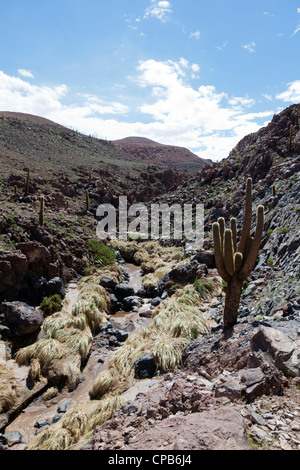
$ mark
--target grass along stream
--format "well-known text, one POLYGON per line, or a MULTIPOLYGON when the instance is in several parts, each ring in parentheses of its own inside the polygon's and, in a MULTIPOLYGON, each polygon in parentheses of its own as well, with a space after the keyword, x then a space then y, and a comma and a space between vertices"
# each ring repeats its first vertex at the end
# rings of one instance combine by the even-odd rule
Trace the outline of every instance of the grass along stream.
MULTIPOLYGON (((52 423, 53 417, 59 415, 57 410, 59 406, 62 406, 69 401, 68 410, 77 405, 83 400, 89 400, 89 391, 93 382, 100 373, 108 369, 109 360, 114 353, 116 348, 109 348, 105 351, 97 351, 97 349, 92 351, 82 372, 84 378, 74 391, 68 393, 64 392, 60 395, 49 401, 43 400, 42 396, 36 399, 22 411, 20 415, 7 426, 4 433, 18 431, 22 436, 22 443, 14 446, 14 450, 20 450, 28 446, 35 436, 37 431, 36 422, 47 422, 52 423)), ((118 312, 109 319, 116 328, 125 329, 130 324, 129 335, 137 332, 151 322, 151 319, 143 318, 139 316, 140 311, 150 308, 144 305, 136 312, 118 312)), ((141 268, 129 263, 125 265, 125 270, 129 276, 128 286, 133 287, 136 293, 141 286, 142 279, 140 269, 141 268)), ((76 303, 79 293, 77 282, 71 282, 68 286, 66 293, 67 312, 71 313, 72 309, 76 303)), ((19 366, 16 362, 11 360, 14 364, 14 371, 19 375, 23 369, 25 378, 28 373, 28 366, 19 366)), ((132 393, 127 392, 126 397, 132 397, 132 393)))

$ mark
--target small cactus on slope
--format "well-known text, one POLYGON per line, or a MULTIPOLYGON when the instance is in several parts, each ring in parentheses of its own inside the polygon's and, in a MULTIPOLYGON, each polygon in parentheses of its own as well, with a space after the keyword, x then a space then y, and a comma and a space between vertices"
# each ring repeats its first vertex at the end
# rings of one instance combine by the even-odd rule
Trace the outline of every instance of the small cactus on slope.
POLYGON ((250 235, 251 230, 252 208, 252 179, 248 177, 246 189, 245 214, 239 243, 237 246, 237 230, 236 219, 232 218, 230 222, 231 229, 226 229, 224 218, 220 218, 213 225, 213 233, 214 247, 216 266, 221 277, 227 284, 225 292, 226 292, 225 304, 223 316, 223 328, 224 330, 233 326, 237 321, 239 305, 243 287, 243 282, 247 279, 254 267, 259 251, 264 225, 264 209, 261 205, 257 207, 256 222, 256 230, 253 238, 250 235))
POLYGON ((39 220, 39 224, 40 226, 44 226, 44 216, 45 204, 45 200, 43 196, 40 199, 40 203, 39 220))

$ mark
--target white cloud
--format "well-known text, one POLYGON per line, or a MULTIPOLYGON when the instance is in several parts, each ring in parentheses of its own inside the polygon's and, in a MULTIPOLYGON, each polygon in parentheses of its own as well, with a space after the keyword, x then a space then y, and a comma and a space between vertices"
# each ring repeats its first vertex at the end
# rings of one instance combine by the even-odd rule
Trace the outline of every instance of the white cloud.
POLYGON ((34 78, 34 76, 31 71, 23 69, 18 69, 18 74, 24 77, 29 78, 34 78))
POLYGON ((178 61, 169 60, 164 62, 153 60, 140 61, 135 79, 136 86, 140 88, 136 96, 144 96, 141 102, 134 101, 133 109, 134 117, 130 116, 129 106, 123 104, 125 98, 127 104, 130 98, 125 96, 121 103, 116 100, 110 101, 88 93, 77 93, 73 95, 73 91, 64 84, 53 87, 35 85, 19 77, 10 76, 0 71, 0 110, 22 112, 38 115, 52 120, 68 127, 74 128, 86 134, 113 140, 133 135, 147 137, 162 143, 187 147, 203 158, 221 159, 227 156, 232 148, 247 134, 257 131, 261 126, 260 121, 269 118, 274 114, 273 110, 259 113, 249 112, 255 101, 247 96, 230 96, 210 85, 203 85, 195 88, 190 84, 194 74, 199 72, 200 66, 181 57, 178 61))
POLYGON ((37 114, 43 116, 52 112, 53 111, 57 112, 62 108, 61 99, 68 93, 68 87, 65 85, 60 85, 52 88, 44 86, 35 86, 20 78, 19 77, 9 76, 0 71, 0 109, 7 111, 15 111, 33 114, 37 114))
POLYGON ((273 99, 272 95, 266 94, 262 94, 262 95, 266 100, 270 101, 274 100, 273 99))
POLYGON ((220 46, 215 46, 217 49, 221 51, 227 47, 228 43, 228 41, 226 41, 220 46))
POLYGON ((295 81, 288 83, 288 87, 285 91, 281 93, 276 95, 276 98, 284 101, 285 102, 290 102, 294 103, 296 102, 300 102, 300 80, 295 80, 295 81))
POLYGON ((172 12, 172 7, 170 2, 165 0, 161 1, 155 0, 151 0, 151 4, 150 5, 145 11, 144 18, 154 17, 158 19, 163 22, 166 22, 168 18, 168 14, 172 12))
POLYGON ((197 89, 192 88, 188 80, 188 74, 191 70, 191 65, 187 68, 183 68, 182 61, 178 62, 171 61, 161 62, 153 60, 147 60, 139 64, 139 85, 144 88, 149 87, 152 91, 152 100, 150 99, 141 106, 140 111, 151 116, 152 122, 146 126, 147 136, 156 140, 183 146, 190 148, 201 157, 205 158, 220 159, 226 157, 230 151, 245 134, 257 131, 261 127, 256 120, 273 116, 273 110, 259 113, 250 113, 246 110, 254 105, 254 100, 248 97, 230 97, 226 94, 218 91, 212 86, 201 86, 197 89))
POLYGON ((193 38, 199 40, 200 38, 200 34, 201 34, 199 30, 191 33, 190 34, 190 38, 193 38))
POLYGON ((247 44, 241 46, 245 49, 248 50, 249 53, 254 53, 255 51, 256 43, 252 41, 247 44))
POLYGON ((299 24, 294 31, 292 35, 293 36, 297 34, 300 30, 300 24, 299 24))

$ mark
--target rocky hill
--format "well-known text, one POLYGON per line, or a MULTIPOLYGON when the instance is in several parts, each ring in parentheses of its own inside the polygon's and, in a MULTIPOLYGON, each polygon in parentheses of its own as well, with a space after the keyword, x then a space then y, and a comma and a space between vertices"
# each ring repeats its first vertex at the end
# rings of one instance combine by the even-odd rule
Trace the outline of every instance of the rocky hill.
MULTIPOLYGON (((67 449, 102 450, 135 450, 151 449, 164 451, 201 450, 300 449, 300 240, 300 150, 299 105, 293 105, 276 115, 268 126, 244 138, 222 162, 208 165, 171 190, 149 197, 148 203, 203 203, 205 210, 205 237, 203 248, 194 253, 188 250, 184 240, 173 242, 111 241, 108 248, 114 252, 116 263, 96 268, 98 254, 87 241, 93 238, 95 225, 94 212, 61 208, 49 204, 43 228, 38 222, 37 207, 40 185, 25 199, 12 191, 11 176, 2 169, 2 200, 0 268, 1 286, 0 373, 4 379, 0 384, 0 438, 5 449, 60 450, 67 449), (253 182, 253 231, 256 223, 255 211, 258 205, 264 205, 265 221, 259 254, 253 271, 244 283, 237 324, 228 331, 223 331, 224 285, 216 269, 211 225, 222 216, 228 225, 231 217, 236 217, 239 232, 243 221, 245 206, 245 183, 249 176, 253 182), (66 299, 61 310, 46 317, 40 309, 41 298, 54 292, 66 299), (68 285, 71 279, 77 282, 75 290, 68 285), (140 276, 131 279, 133 267, 140 276)), ((13 126, 7 120, 3 127, 13 126)))
POLYGON ((198 171, 212 162, 209 160, 205 160, 200 158, 187 149, 182 147, 161 144, 152 140, 140 137, 129 137, 119 140, 113 141, 114 145, 140 160, 156 164, 165 164, 171 167, 181 169, 186 169, 189 171, 198 171))
POLYGON ((142 201, 152 196, 157 195, 183 182, 187 177, 187 170, 180 171, 163 164, 153 164, 142 161, 131 155, 107 141, 88 136, 62 126, 43 118, 26 114, 2 112, 0 116, 0 150, 1 162, 0 177, 7 188, 17 186, 22 192, 23 182, 27 169, 31 171, 31 182, 30 191, 32 195, 43 192, 46 197, 52 193, 58 199, 62 196, 71 198, 74 205, 80 208, 80 197, 84 197, 85 189, 89 189, 91 199, 95 206, 100 201, 114 203, 119 195, 126 194, 131 201, 142 201))

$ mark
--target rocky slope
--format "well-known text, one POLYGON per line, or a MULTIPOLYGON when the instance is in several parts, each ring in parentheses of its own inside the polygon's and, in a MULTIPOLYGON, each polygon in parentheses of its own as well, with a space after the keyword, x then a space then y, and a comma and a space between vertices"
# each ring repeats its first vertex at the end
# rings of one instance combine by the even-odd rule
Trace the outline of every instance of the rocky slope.
POLYGON ((149 139, 138 137, 129 137, 119 140, 113 141, 114 145, 140 160, 155 164, 165 164, 175 168, 181 169, 186 168, 189 172, 200 170, 212 162, 211 161, 202 159, 198 157, 189 150, 182 147, 161 144, 149 139))
MULTIPOLYGON (((134 311, 146 300, 150 302, 142 317, 152 315, 154 325, 172 300, 174 312, 183 288, 191 289, 197 279, 208 288, 207 280, 214 280, 214 290, 200 299, 197 318, 203 315, 209 326, 205 333, 184 343, 180 356, 182 360, 173 370, 160 370, 154 367, 146 379, 140 377, 121 395, 127 400, 116 412, 93 427, 93 433, 82 434, 72 448, 92 450, 116 450, 159 449, 167 451, 211 449, 241 450, 256 449, 300 449, 300 397, 299 388, 300 366, 300 253, 299 249, 300 205, 300 154, 299 105, 293 105, 277 115, 267 127, 243 139, 223 162, 209 165, 169 192, 149 199, 147 203, 203 203, 205 208, 205 239, 203 248, 196 253, 184 252, 184 242, 162 243, 160 247, 126 243, 117 247, 116 255, 119 268, 130 262, 140 265, 143 275, 143 288, 133 294, 126 290, 126 278, 113 281, 111 272, 106 279, 98 279, 108 296, 110 308, 134 311), (211 224, 222 215, 228 223, 231 216, 236 217, 240 228, 244 213, 245 180, 249 176, 253 177, 253 227, 255 227, 255 209, 258 204, 265 206, 265 225, 259 257, 251 275, 245 283, 239 311, 239 323, 229 332, 222 332, 222 313, 224 297, 220 288, 221 281, 215 269, 211 224), (123 296, 124 288, 129 296, 123 296)), ((2 325, 10 305, 3 300, 19 300, 21 295, 32 306, 28 296, 35 290, 35 295, 43 296, 55 278, 63 279, 63 285, 80 273, 92 262, 93 254, 86 244, 94 231, 93 213, 70 212, 52 213, 53 225, 49 223, 42 229, 34 219, 36 209, 32 202, 6 200, 1 219, 2 251, 0 255, 0 271, 3 289, 2 325), (71 225, 77 235, 68 240, 71 225), (19 209, 17 218, 13 211, 16 205, 19 209), (75 215, 82 224, 73 223, 75 215)), ((21 341, 13 341, 15 350, 34 343, 44 320, 36 310, 31 314, 32 324, 27 325, 25 312, 14 328, 28 328, 28 334, 21 341)), ((66 436, 67 422, 61 429, 55 423, 54 436, 66 436)), ((93 352, 102 347, 104 338, 93 339, 93 352)), ((40 394, 49 378, 43 376, 35 391, 40 394)), ((121 346, 111 339, 120 354, 133 343, 121 346)), ((46 431, 44 445, 50 441, 52 425, 46 431)), ((13 386, 7 370, 5 380, 13 386)), ((4 442, 4 447, 14 449, 13 445, 4 442)), ((7 359, 8 352, 4 350, 1 358, 7 359)), ((155 363, 148 350, 150 365, 155 363)), ((65 286, 58 283, 54 287, 58 290, 65 286)), ((87 421, 90 410, 84 415, 87 421)), ((60 371, 51 364, 52 370, 60 371)), ((92 406, 90 402, 81 406, 92 406)))
MULTIPOLYGON (((195 258, 210 269, 214 267, 213 245, 211 230, 212 223, 222 215, 228 223, 230 216, 236 216, 240 226, 242 222, 246 177, 251 176, 254 182, 254 209, 259 204, 264 204, 266 219, 261 249, 255 269, 245 284, 239 311, 239 323, 228 336, 221 331, 223 298, 219 296, 205 312, 215 323, 209 335, 190 344, 183 353, 182 369, 165 376, 153 391, 138 395, 118 411, 114 418, 95 430, 93 438, 83 449, 120 449, 124 450, 143 449, 177 450, 208 449, 300 449, 300 395, 299 391, 300 313, 300 253, 299 249, 300 207, 300 156, 299 105, 294 105, 275 116, 270 124, 255 134, 245 137, 224 161, 207 167, 186 185, 156 200, 170 204, 203 203, 205 208, 205 249, 197 253, 195 258), (291 124, 294 130, 290 135, 291 124)), ((255 227, 255 216, 253 211, 253 223, 255 227)))

